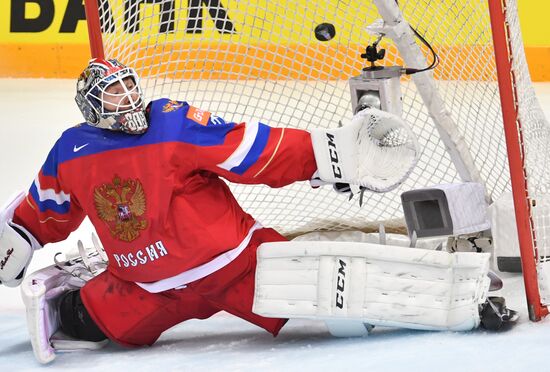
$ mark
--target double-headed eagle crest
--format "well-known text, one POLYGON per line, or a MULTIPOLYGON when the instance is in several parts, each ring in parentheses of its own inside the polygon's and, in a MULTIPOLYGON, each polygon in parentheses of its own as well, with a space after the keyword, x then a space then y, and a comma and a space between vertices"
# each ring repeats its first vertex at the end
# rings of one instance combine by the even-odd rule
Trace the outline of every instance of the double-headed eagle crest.
POLYGON ((169 100, 163 107, 162 112, 165 113, 172 112, 177 110, 183 107, 183 103, 177 101, 171 100, 169 100))
POLYGON ((115 175, 112 183, 103 184, 95 188, 94 193, 94 202, 99 218, 107 224, 112 235, 120 240, 127 242, 133 241, 140 235, 140 231, 145 229, 148 225, 147 219, 143 216, 146 210, 146 200, 144 191, 142 185, 139 180, 128 179, 124 180, 117 175, 115 175))

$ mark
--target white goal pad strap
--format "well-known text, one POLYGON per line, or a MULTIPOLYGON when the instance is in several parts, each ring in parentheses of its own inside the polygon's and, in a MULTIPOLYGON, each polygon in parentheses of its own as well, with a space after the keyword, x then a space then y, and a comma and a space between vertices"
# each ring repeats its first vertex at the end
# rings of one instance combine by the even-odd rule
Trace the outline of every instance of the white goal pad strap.
POLYGON ((393 114, 375 109, 370 108, 361 111, 353 117, 352 122, 340 128, 328 129, 312 129, 311 134, 314 153, 321 180, 330 183, 346 183, 363 186, 372 191, 379 192, 386 192, 400 185, 408 176, 416 164, 420 153, 418 144, 415 136, 406 123, 399 117, 393 114))
POLYGON ((479 253, 452 253, 367 243, 341 242, 287 242, 265 243, 259 247, 253 312, 266 317, 334 319, 358 320, 369 324, 429 330, 471 330, 479 325, 479 304, 484 303, 488 292, 490 281, 487 275, 489 268, 489 254, 479 253))

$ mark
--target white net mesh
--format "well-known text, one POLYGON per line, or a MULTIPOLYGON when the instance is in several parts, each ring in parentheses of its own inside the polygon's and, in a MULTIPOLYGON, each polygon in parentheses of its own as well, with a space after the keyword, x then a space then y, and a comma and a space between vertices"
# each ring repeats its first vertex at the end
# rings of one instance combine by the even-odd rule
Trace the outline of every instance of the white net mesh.
POLYGON ((508 24, 512 58, 513 75, 516 87, 516 98, 518 102, 518 120, 521 127, 520 136, 523 140, 524 154, 524 170, 527 177, 527 191, 529 195, 533 233, 532 237, 537 253, 538 282, 541 298, 541 303, 546 305, 550 304, 550 194, 550 175, 548 171, 550 164, 550 127, 539 104, 532 85, 522 42, 519 20, 517 16, 518 10, 516 0, 508 0, 506 10, 506 17, 508 24))
MULTIPOLYGON (((340 119, 351 119, 352 113, 348 79, 359 74, 366 63, 359 57, 366 46, 376 40, 364 28, 381 17, 372 1, 328 0, 317 1, 216 0, 145 0, 139 1, 101 0, 100 9, 106 55, 133 66, 144 79, 143 87, 148 99, 164 97, 182 100, 229 120, 242 121, 257 118, 270 125, 304 128, 337 126, 340 119), (315 38, 314 28, 323 21, 333 24, 337 35, 331 40, 322 43, 315 38)), ((399 0, 399 6, 406 19, 435 49, 442 61, 434 73, 439 92, 460 133, 464 138, 489 195, 494 199, 509 189, 509 175, 496 76, 487 0, 399 0)), ((282 189, 271 189, 264 186, 230 185, 242 206, 264 225, 273 227, 286 234, 325 229, 333 230, 355 228, 364 229, 371 223, 402 219, 400 193, 413 188, 460 181, 457 171, 414 84, 407 77, 402 80, 404 117, 418 137, 422 152, 419 162, 407 181, 394 191, 382 194, 365 194, 363 206, 359 207, 357 199, 351 201, 328 188, 312 190, 308 183, 295 184, 282 189)), ((527 159, 530 175, 538 180, 530 184, 530 192, 544 194, 549 184, 546 172, 548 128, 532 90, 523 51, 514 1, 509 1, 510 24, 518 46, 514 51, 524 127, 531 128, 523 137, 534 146, 534 156, 527 159)), ((403 64, 391 41, 383 41, 381 45, 387 49, 385 65, 403 64)), ((431 59, 429 51, 422 45, 427 62, 431 59)))

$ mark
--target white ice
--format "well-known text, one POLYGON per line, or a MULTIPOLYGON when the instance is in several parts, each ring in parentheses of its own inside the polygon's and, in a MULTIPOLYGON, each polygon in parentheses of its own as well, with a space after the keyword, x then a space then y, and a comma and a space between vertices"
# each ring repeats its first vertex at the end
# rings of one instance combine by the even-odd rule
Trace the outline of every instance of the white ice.
MULTIPOLYGON (((481 330, 463 333, 447 332, 424 332, 385 328, 376 328, 367 338, 339 339, 331 337, 321 321, 291 320, 276 338, 242 320, 223 313, 203 321, 189 321, 167 331, 153 347, 129 350, 111 344, 101 351, 62 354, 49 366, 43 367, 34 359, 26 328, 24 309, 18 290, 0 286, 0 371, 22 371, 48 369, 104 371, 128 369, 133 372, 153 370, 196 371, 246 371, 251 370, 274 371, 440 371, 511 371, 550 370, 547 354, 550 341, 550 318, 534 324, 528 319, 521 275, 504 274, 505 288, 500 292, 506 299, 510 308, 519 310, 521 317, 518 325, 508 332, 492 333, 481 330)), ((73 100, 74 80, 25 80, 0 79, 0 204, 16 191, 27 189, 54 142, 63 130, 82 120, 73 100)), ((33 271, 53 263, 53 254, 74 247, 79 237, 89 242, 90 226, 85 224, 65 242, 47 246, 36 254, 30 270, 33 271)), ((537 93, 547 116, 550 117, 550 83, 536 84, 537 93)))

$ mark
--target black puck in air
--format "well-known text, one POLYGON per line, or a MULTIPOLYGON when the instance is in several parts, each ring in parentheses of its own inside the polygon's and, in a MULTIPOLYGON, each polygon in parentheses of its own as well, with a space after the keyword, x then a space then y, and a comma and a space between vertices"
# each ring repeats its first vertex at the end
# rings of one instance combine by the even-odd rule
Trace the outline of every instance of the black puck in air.
POLYGON ((320 41, 328 41, 332 39, 335 35, 336 33, 334 25, 329 23, 321 23, 315 27, 314 31, 316 39, 320 41))

